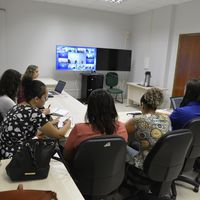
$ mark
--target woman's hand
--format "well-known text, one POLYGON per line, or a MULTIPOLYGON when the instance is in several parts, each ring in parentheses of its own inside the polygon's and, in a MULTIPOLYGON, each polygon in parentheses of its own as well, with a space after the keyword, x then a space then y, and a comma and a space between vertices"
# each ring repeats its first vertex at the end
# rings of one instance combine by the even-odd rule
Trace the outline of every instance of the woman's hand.
POLYGON ((36 135, 38 139, 43 139, 45 135, 39 130, 38 130, 36 135))
POLYGON ((50 114, 50 109, 48 108, 46 108, 41 111, 46 115, 50 114))
POLYGON ((54 125, 57 125, 59 121, 60 117, 58 117, 54 119, 50 122, 54 125))
POLYGON ((68 125, 70 128, 71 124, 71 120, 69 119, 65 119, 67 120, 63 121, 63 125, 65 125, 63 126, 68 125))

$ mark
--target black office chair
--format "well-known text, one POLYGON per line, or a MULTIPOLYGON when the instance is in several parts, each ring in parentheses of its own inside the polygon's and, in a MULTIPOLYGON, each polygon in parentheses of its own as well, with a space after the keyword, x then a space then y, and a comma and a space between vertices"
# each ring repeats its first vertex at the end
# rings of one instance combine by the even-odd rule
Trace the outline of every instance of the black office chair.
POLYGON ((72 166, 71 168, 74 180, 82 194, 86 197, 91 196, 89 197, 96 198, 106 196, 119 188, 124 178, 125 174, 126 145, 126 143, 124 139, 118 136, 108 135, 103 135, 105 136, 96 137, 88 139, 82 142, 79 146, 75 154, 74 158, 72 162, 72 166))
POLYGON ((200 179, 200 171, 198 172, 194 172, 193 168, 196 160, 197 159, 200 157, 200 118, 196 118, 192 120, 187 124, 186 124, 185 128, 187 128, 191 130, 193 134, 193 140, 186 156, 186 157, 183 168, 180 174, 177 179, 178 181, 182 181, 192 185, 194 186, 193 192, 197 192, 199 191, 200 179))
POLYGON ((153 147, 147 156, 144 162, 143 167, 143 171, 135 167, 129 167, 128 174, 129 185, 131 181, 132 186, 138 190, 143 191, 144 199, 148 197, 151 199, 161 199, 168 194, 169 199, 175 199, 174 193, 175 187, 174 181, 178 176, 183 166, 186 154, 191 143, 193 137, 191 131, 187 129, 178 130, 169 132, 161 137, 153 147))
POLYGON ((110 87, 107 90, 109 93, 115 95, 115 100, 121 102, 119 103, 123 103, 123 90, 119 89, 120 88, 114 87, 118 85, 118 74, 114 72, 108 72, 106 75, 106 85, 110 87), (118 94, 122 95, 121 96, 121 101, 117 99, 118 94))

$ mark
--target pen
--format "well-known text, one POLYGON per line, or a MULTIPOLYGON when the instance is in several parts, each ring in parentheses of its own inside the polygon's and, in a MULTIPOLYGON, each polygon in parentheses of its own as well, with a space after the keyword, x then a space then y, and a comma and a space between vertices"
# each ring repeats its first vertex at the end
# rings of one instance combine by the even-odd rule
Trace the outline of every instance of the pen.
POLYGON ((49 114, 53 116, 63 117, 63 115, 62 114, 54 113, 49 114))
POLYGON ((49 104, 48 108, 50 108, 51 104, 49 104))

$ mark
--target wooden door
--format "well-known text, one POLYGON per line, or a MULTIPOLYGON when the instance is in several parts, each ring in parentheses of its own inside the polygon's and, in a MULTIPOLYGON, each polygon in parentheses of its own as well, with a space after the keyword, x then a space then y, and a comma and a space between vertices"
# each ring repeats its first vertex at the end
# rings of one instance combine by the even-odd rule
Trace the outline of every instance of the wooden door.
POLYGON ((200 33, 196 33, 194 34, 183 34, 179 36, 179 43, 177 57, 175 74, 174 78, 174 82, 172 96, 183 96, 184 94, 184 88, 187 81, 192 78, 199 78, 200 76, 200 33))

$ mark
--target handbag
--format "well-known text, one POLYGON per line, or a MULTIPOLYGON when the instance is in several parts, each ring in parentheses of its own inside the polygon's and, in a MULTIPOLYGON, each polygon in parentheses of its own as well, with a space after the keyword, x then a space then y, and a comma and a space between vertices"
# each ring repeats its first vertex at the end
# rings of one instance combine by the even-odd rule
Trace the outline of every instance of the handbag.
POLYGON ((49 139, 31 139, 33 140, 28 140, 23 143, 21 147, 13 156, 10 162, 6 167, 6 171, 8 176, 9 176, 12 181, 34 180, 39 179, 43 179, 47 177, 48 175, 49 170, 50 166, 49 163, 52 156, 54 155, 56 146, 57 144, 57 140, 49 139))
POLYGON ((19 185, 17 190, 4 191, 0 192, 0 199, 5 200, 58 200, 57 197, 56 193, 51 191, 33 190, 24 190, 22 185, 19 185))

